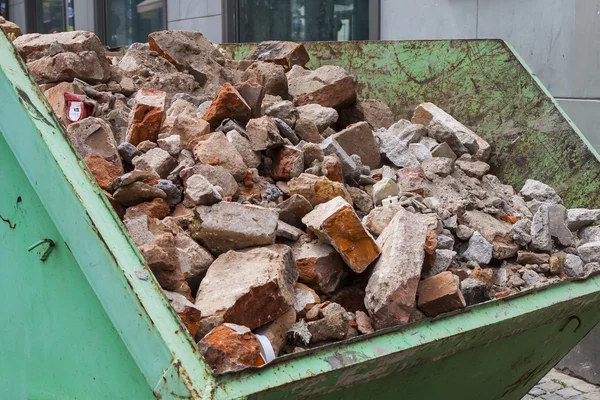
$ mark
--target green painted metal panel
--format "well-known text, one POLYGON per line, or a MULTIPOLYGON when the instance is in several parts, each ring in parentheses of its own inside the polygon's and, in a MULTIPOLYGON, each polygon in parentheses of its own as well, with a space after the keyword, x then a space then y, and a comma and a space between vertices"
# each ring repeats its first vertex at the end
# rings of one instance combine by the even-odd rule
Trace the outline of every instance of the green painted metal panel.
POLYGON ((58 245, 44 263, 40 258, 46 246, 29 252, 28 247, 40 239, 48 237, 61 244, 63 240, 4 139, 4 134, 0 131, 0 186, 2 190, 0 197, 0 251, 2 275, 0 290, 3 295, 0 331, 0 397, 6 399, 87 399, 108 398, 147 399, 153 395, 151 390, 72 255, 64 245, 58 245))
MULTIPOLYGON (((209 397, 213 386, 213 380, 209 369, 199 356, 194 342, 169 305, 133 243, 89 172, 66 138, 65 132, 13 47, 4 34, 0 34, 0 130, 5 141, 56 228, 58 238, 50 237, 56 244, 55 250, 48 256, 47 264, 60 254, 70 252, 82 272, 151 390, 157 387, 161 381, 172 379, 165 387, 176 388, 176 392, 163 394, 159 393, 154 397, 171 398, 181 397, 183 387, 187 398, 209 397), (135 271, 146 269, 151 279, 144 280, 136 277, 135 271), (179 374, 165 373, 176 359, 179 364, 179 374), (193 381, 203 384, 194 386, 193 381)), ((50 373, 32 376, 27 385, 40 384, 50 373)), ((8 382, 16 372, 8 368, 0 372, 8 382)), ((5 242, 0 242, 0 253, 13 252, 12 248, 5 242)), ((80 357, 95 359, 94 351, 80 353, 80 357)), ((28 287, 14 286, 7 294, 13 291, 27 291, 28 287)), ((21 306, 19 315, 27 316, 28 309, 21 306)), ((3 314, 0 324, 10 326, 3 314)), ((35 337, 25 337, 25 344, 33 342, 35 337)), ((18 351, 26 355, 27 345, 18 351)), ((2 341, 0 349, 11 344, 2 341)), ((59 297, 65 293, 58 291, 53 294, 59 297)), ((0 160, 0 167, 4 169, 4 160, 0 160)), ((16 201, 9 197, 6 204, 16 201)), ((31 244, 40 239, 32 237, 31 244)), ((0 196, 4 201, 4 193, 0 192, 0 196)), ((122 384, 127 385, 128 381, 123 379, 122 384)))
MULTIPOLYGON (((279 359, 263 368, 215 378, 201 359, 195 345, 166 302, 154 279, 142 280, 134 272, 148 268, 82 162, 69 145, 62 128, 5 36, 0 34, 0 178, 12 187, 0 193, 0 216, 10 222, 0 221, 0 251, 4 275, 1 288, 11 299, 0 316, 3 336, 13 340, 2 341, 0 368, 0 390, 10 390, 11 398, 216 398, 381 398, 518 399, 600 320, 600 277, 565 282, 519 296, 472 307, 462 312, 391 329, 279 359), (29 246, 46 237, 57 244, 44 263, 38 259, 42 246, 27 253, 29 246), (46 329, 34 324, 35 315, 47 323, 46 329), (101 385, 92 380, 102 376, 101 385)), ((399 117, 408 117, 412 107, 423 101, 435 102, 484 135, 497 150, 492 162, 500 175, 517 186, 527 177, 536 177, 556 186, 569 204, 596 205, 598 161, 582 137, 515 53, 502 41, 307 43, 313 68, 321 63, 343 65, 358 76, 360 95, 385 100, 399 117)), ((226 46, 236 57, 248 50, 248 46, 226 46)))

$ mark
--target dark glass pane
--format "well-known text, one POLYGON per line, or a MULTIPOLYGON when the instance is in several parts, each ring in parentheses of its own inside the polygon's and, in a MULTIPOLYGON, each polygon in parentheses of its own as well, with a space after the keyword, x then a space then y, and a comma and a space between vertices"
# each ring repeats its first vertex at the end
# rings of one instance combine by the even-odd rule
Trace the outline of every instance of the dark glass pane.
POLYGON ((4 19, 9 19, 8 10, 8 0, 0 0, 0 16, 6 18, 4 19))
POLYGON ((48 33, 53 33, 65 31, 65 15, 64 0, 36 0, 36 32, 45 34, 48 33))
POLYGON ((240 42, 257 42, 265 40, 322 41, 365 40, 369 38, 368 13, 369 0, 238 0, 238 30, 240 42))
POLYGON ((164 5, 164 0, 106 0, 106 43, 109 47, 128 45, 134 42, 147 42, 147 34, 164 29, 163 19, 164 5))

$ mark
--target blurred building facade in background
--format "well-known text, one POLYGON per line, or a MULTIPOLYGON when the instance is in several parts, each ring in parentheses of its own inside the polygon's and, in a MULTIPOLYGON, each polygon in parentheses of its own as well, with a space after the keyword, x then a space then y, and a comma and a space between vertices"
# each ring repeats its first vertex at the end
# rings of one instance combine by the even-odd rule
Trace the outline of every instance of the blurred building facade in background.
MULTIPOLYGON (((126 46, 134 42, 146 42, 148 33, 162 29, 202 31, 212 42, 256 42, 264 40, 323 41, 348 40, 413 40, 501 38, 510 43, 524 59, 596 149, 600 150, 600 38, 600 0, 302 0, 0 0, 0 14, 16 23, 26 32, 48 33, 75 29, 94 31, 108 47, 126 46)), ((586 365, 587 379, 600 384, 600 326, 590 337, 566 359, 567 367, 575 372, 579 365, 586 365)))

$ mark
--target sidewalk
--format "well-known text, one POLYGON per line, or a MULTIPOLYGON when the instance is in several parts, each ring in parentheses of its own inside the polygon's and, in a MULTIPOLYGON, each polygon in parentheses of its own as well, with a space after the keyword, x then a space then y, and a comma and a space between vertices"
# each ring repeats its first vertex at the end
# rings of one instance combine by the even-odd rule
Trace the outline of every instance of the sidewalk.
POLYGON ((588 383, 584 381, 570 376, 553 369, 533 388, 530 391, 522 400, 600 400, 600 387, 588 383))

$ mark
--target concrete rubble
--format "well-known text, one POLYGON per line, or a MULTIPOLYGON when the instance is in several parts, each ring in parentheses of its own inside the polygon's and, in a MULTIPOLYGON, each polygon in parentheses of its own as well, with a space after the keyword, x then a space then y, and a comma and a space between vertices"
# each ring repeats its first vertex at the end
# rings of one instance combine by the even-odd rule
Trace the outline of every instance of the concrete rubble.
POLYGON ((120 55, 108 53, 93 33, 78 31, 49 35, 30 34, 17 37, 14 44, 43 90, 73 145, 117 212, 168 300, 198 344, 202 356, 217 374, 263 365, 278 356, 451 312, 570 278, 582 279, 600 270, 600 210, 567 207, 556 190, 532 178, 516 189, 501 182, 493 173, 492 146, 470 128, 431 102, 417 105, 410 120, 395 118, 391 108, 377 99, 360 99, 354 76, 339 65, 308 69, 310 56, 302 44, 275 41, 259 43, 243 60, 232 60, 198 32, 165 31, 149 34, 148 44, 136 43, 120 55), (73 97, 88 105, 91 114, 74 121, 67 107, 73 97))

